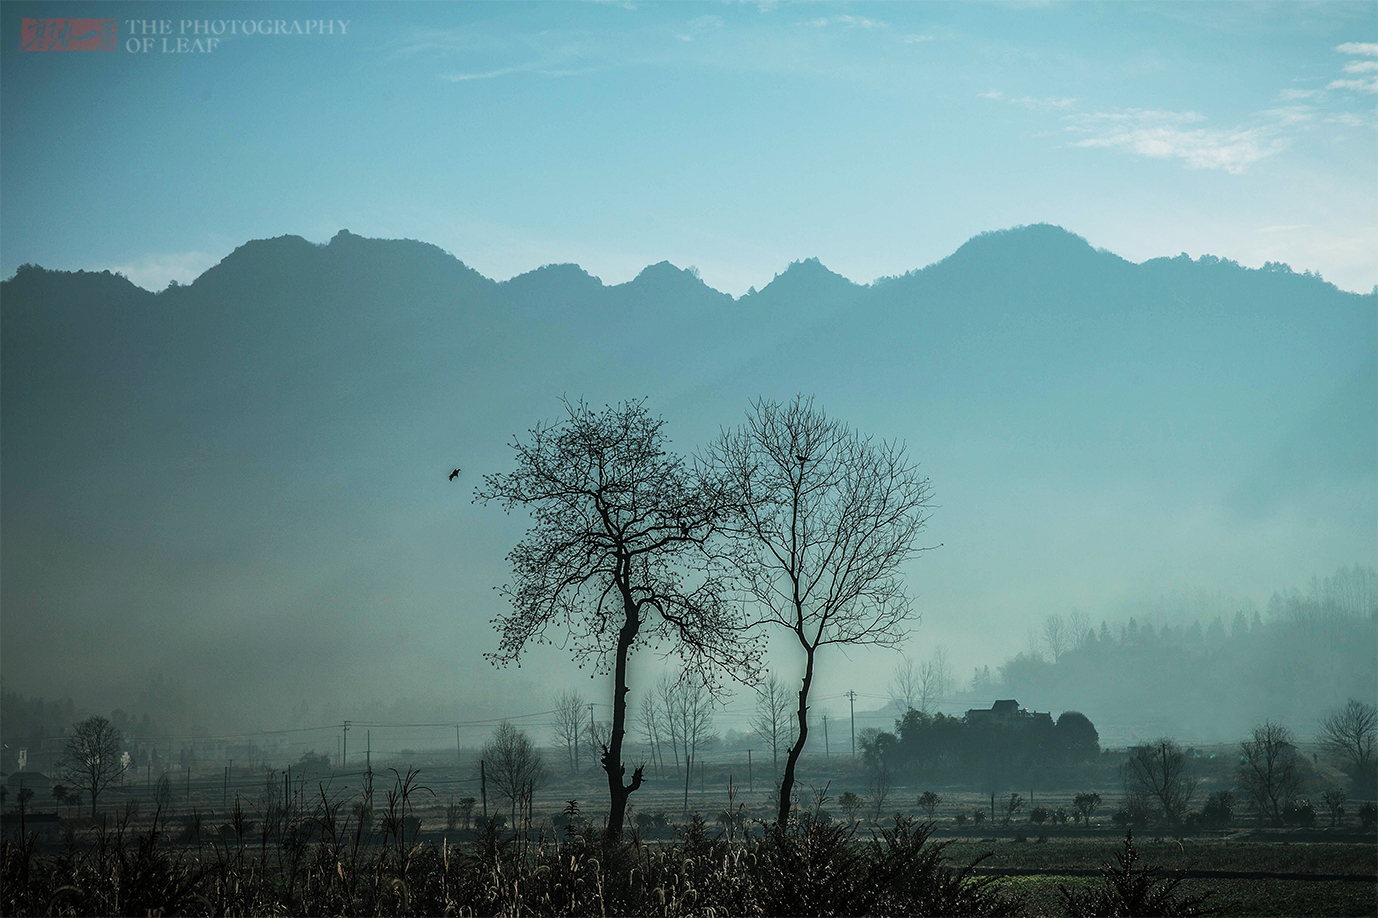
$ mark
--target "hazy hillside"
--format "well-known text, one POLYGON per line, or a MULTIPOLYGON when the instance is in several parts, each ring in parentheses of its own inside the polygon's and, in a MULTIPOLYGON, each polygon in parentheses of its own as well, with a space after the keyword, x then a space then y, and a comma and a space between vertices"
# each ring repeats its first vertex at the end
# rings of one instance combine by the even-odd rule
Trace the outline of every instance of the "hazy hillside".
MULTIPOLYGON (((810 259, 792 264, 761 290, 735 300, 667 262, 648 267, 632 282, 609 287, 573 265, 546 266, 498 284, 429 244, 338 235, 324 246, 293 237, 248 242, 192 283, 149 294, 117 276, 24 268, 0 287, 3 453, 3 660, 7 688, 47 695, 113 690, 132 698, 153 669, 192 679, 218 717, 274 717, 263 705, 448 693, 493 643, 487 625, 521 521, 468 505, 478 475, 504 467, 509 436, 558 413, 560 395, 597 402, 648 396, 683 451, 738 420, 750 398, 813 392, 829 410, 871 433, 905 440, 933 480, 941 506, 929 534, 944 546, 913 569, 924 620, 918 640, 949 643, 958 662, 989 662, 1015 650, 1045 611, 1188 584, 1267 594, 1373 555, 1378 454, 1378 297, 1343 292, 1315 277, 1182 257, 1132 264, 1054 226, 984 234, 926 269, 858 286, 810 259), (66 662, 91 645, 107 652, 77 673, 66 662)), ((520 692, 538 698, 567 675, 547 666, 539 675, 505 674, 463 702, 495 711, 520 692)))

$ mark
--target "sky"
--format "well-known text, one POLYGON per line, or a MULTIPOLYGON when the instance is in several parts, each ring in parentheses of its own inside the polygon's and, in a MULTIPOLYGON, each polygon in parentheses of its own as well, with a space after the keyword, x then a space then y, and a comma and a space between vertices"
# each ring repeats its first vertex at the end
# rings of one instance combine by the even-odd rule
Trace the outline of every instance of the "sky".
MULTIPOLYGON (((574 262, 611 285, 663 260, 695 269, 709 286, 739 296, 807 257, 861 284, 932 264, 980 232, 1046 221, 1135 262, 1183 252, 1316 271, 1343 289, 1368 293, 1378 284, 1378 24, 1373 3, 535 3, 10 3, 0 4, 0 275, 10 277, 21 264, 118 271, 150 291, 191 281, 248 240, 291 234, 326 243, 342 228, 366 237, 422 239, 492 278, 503 280, 545 264, 574 262), (114 18, 114 50, 24 50, 24 18, 114 18)), ((1091 557, 1090 534, 1057 545, 1069 557, 1091 557)), ((1123 509, 1117 494, 1085 512, 1109 518, 1123 509)), ((841 683, 826 685, 828 710, 844 711, 841 683)), ((1190 563, 1185 550, 1160 561, 1163 573, 1190 563)), ((1235 548, 1242 571, 1256 552, 1243 542, 1235 548)), ((1020 576, 1052 578, 1031 559, 1020 576)), ((880 705, 878 679, 865 696, 880 705)))
POLYGON ((1133 261, 1184 252, 1229 257, 1252 267, 1274 260, 1319 273, 1344 289, 1368 292, 1378 281, 1378 144, 1375 140, 1378 27, 1372 4, 704 3, 233 4, 4 3, 0 272, 9 277, 20 264, 118 270, 149 290, 193 279, 246 240, 292 233, 322 243, 338 232, 429 241, 497 280, 549 263, 573 262, 613 284, 660 260, 698 268, 708 284, 737 296, 765 284, 794 259, 813 257, 858 283, 928 265, 981 231, 1037 222, 1053 222, 1133 261), (114 50, 19 52, 24 17, 115 18, 114 50))

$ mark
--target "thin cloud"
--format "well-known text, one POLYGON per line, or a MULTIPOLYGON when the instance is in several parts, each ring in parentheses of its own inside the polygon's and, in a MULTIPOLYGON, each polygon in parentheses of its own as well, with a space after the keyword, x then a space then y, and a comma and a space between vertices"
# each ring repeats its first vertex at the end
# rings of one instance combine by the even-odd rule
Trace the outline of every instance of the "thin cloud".
POLYGON ((1071 143, 1072 147, 1118 149, 1145 158, 1177 160, 1192 169, 1221 169, 1231 174, 1241 174, 1255 163, 1277 154, 1288 146, 1288 140, 1277 136, 1273 129, 1262 126, 1228 129, 1191 127, 1205 120, 1199 113, 1144 110, 1066 116, 1069 131, 1090 135, 1071 143))
POLYGON ((888 24, 882 21, 849 15, 841 15, 833 17, 822 17, 807 21, 805 24, 817 27, 826 27, 832 25, 842 25, 847 27, 868 29, 877 28, 889 28, 888 24))
POLYGON ((1345 65, 1344 70, 1349 73, 1361 73, 1378 71, 1378 61, 1351 61, 1345 65))
POLYGON ((1016 104, 1031 110, 1064 110, 1072 107, 1077 101, 1073 98, 1062 98, 1048 97, 1044 98, 1028 97, 1019 97, 1008 100, 1012 104, 1016 104))
POLYGON ((1371 56, 1378 56, 1378 43, 1364 43, 1350 42, 1336 46, 1336 50, 1342 53, 1371 56))
POLYGON ((1336 80, 1327 85, 1327 89, 1335 89, 1350 90, 1371 93, 1378 93, 1378 75, 1372 78, 1365 80, 1336 80))
POLYGON ((998 90, 991 90, 979 94, 979 97, 998 101, 1003 99, 1004 97, 1002 92, 998 90))

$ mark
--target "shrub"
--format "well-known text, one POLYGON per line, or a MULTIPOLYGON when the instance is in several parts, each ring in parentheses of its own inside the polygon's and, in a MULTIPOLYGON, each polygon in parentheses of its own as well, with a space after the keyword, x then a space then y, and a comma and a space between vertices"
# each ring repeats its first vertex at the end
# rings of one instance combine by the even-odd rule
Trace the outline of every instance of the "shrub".
POLYGON ((1200 813, 1200 822, 1204 825, 1212 827, 1224 827, 1230 824, 1237 801, 1233 793, 1229 791, 1220 791, 1209 796, 1200 813))
POLYGON ((968 820, 967 814, 963 813, 958 813, 955 817, 955 821, 958 826, 965 826, 968 820))
POLYGON ((1362 828, 1366 830, 1373 828, 1378 821, 1378 805, 1370 801, 1361 805, 1358 810, 1358 815, 1362 828))
POLYGON ((1040 805, 1033 808, 1030 812, 1029 818, 1030 822, 1040 826, 1050 818, 1050 811, 1045 807, 1040 805))
POLYGON ((1099 918, 1105 916, 1191 916, 1206 914, 1204 903, 1213 894, 1209 891, 1200 895, 1182 895, 1177 890, 1184 876, 1180 873, 1168 877, 1162 876, 1160 867, 1140 867, 1130 829, 1126 834, 1123 852, 1115 852, 1116 865, 1107 864, 1101 868, 1101 883, 1088 889, 1070 890, 1060 883, 1058 889, 1066 914, 1072 918, 1099 918))
POLYGON ((1288 805, 1283 812, 1283 822, 1289 825, 1308 827, 1314 826, 1316 817, 1314 806, 1308 799, 1302 798, 1288 805))

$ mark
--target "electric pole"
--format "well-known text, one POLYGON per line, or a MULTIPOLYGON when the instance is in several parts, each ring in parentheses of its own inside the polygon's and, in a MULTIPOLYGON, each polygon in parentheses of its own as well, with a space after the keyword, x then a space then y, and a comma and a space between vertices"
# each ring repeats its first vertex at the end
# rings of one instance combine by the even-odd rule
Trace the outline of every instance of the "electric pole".
POLYGON ((822 716, 823 731, 825 738, 825 759, 830 757, 828 735, 828 716, 825 712, 822 716))
POLYGON ((856 695, 855 691, 850 691, 846 693, 849 698, 849 705, 851 713, 851 753, 853 758, 855 758, 855 724, 854 701, 856 695))
POLYGON ((347 735, 351 723, 348 719, 343 722, 343 750, 341 758, 341 769, 344 770, 347 764, 347 735))

